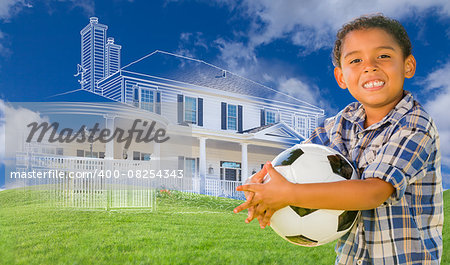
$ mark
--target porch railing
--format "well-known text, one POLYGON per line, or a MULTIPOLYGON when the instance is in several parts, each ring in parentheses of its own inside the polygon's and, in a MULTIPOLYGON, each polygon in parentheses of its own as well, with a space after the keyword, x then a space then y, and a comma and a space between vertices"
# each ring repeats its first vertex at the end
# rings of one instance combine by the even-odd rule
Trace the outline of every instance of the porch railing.
POLYGON ((176 190, 191 193, 203 193, 208 195, 238 199, 244 199, 243 192, 236 192, 236 187, 242 183, 238 181, 230 181, 214 179, 206 177, 204 185, 202 185, 200 176, 177 178, 172 177, 166 178, 139 178, 135 176, 131 178, 129 172, 134 172, 158 168, 156 162, 152 161, 109 160, 92 158, 52 156, 37 154, 18 153, 16 157, 16 165, 18 171, 52 172, 57 177, 35 178, 22 180, 25 186, 40 185, 46 185, 53 188, 53 193, 62 205, 83 208, 133 208, 138 207, 155 208, 155 189, 162 189, 176 190))

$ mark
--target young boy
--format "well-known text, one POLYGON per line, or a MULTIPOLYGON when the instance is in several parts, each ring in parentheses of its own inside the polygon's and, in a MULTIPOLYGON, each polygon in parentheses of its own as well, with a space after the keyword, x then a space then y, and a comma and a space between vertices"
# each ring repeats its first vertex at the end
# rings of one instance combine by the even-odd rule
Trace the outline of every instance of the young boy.
POLYGON ((240 186, 237 190, 246 191, 247 201, 233 210, 237 212, 249 208, 248 222, 257 217, 263 229, 275 211, 288 205, 310 208, 354 210, 362 210, 357 223, 348 234, 338 240, 336 247, 336 264, 439 264, 442 252, 442 237, 443 215, 442 180, 440 169, 439 137, 434 122, 409 92, 403 90, 404 79, 414 77, 416 62, 411 52, 411 43, 405 30, 398 21, 379 15, 361 17, 345 25, 338 33, 333 52, 334 73, 338 84, 342 89, 347 89, 358 102, 349 105, 335 116, 326 120, 322 126, 318 127, 306 142, 327 145, 339 151, 357 166, 360 179, 339 182, 312 184, 293 184, 284 179, 269 163, 251 179, 251 183, 240 186), (263 176, 268 172, 271 178, 269 182, 261 184, 263 176))

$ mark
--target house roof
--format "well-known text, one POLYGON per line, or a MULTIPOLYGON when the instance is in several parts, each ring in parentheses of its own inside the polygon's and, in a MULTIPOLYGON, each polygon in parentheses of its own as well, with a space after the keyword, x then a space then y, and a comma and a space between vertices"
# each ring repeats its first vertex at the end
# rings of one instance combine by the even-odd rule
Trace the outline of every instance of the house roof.
POLYGON ((52 102, 58 101, 59 102, 115 102, 112 100, 97 94, 81 89, 74 89, 76 90, 66 91, 62 91, 61 93, 54 95, 51 96, 46 99, 47 101, 52 102))
POLYGON ((256 127, 245 130, 239 133, 256 133, 263 130, 273 126, 277 123, 271 123, 273 124, 269 124, 262 126, 256 127))
POLYGON ((243 134, 253 134, 256 139, 273 140, 290 144, 295 144, 299 143, 305 139, 305 137, 301 135, 283 122, 279 122, 275 123, 262 126, 249 129, 241 132, 243 134))
POLYGON ((122 70, 138 73, 146 74, 154 76, 183 82, 194 85, 217 89, 223 91, 236 93, 244 95, 253 96, 271 100, 281 98, 284 102, 304 107, 317 111, 322 112, 323 110, 311 104, 278 91, 277 90, 243 77, 221 68, 201 60, 191 58, 162 51, 157 50, 123 67, 122 70))

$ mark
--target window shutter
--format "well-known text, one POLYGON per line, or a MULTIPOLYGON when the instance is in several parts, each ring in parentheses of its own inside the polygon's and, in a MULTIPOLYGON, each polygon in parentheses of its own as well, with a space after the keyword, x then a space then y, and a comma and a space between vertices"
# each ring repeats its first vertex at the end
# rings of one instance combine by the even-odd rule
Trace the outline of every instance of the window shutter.
POLYGON ((180 170, 184 170, 184 156, 178 156, 178 169, 180 170))
POLYGON ((198 119, 197 125, 199 126, 203 126, 203 100, 202 98, 198 98, 198 105, 197 103, 198 112, 197 110, 198 117, 197 121, 198 119))
POLYGON ((161 94, 158 90, 156 93, 156 112, 157 114, 161 114, 161 94))
POLYGON ((199 176, 199 158, 196 158, 196 169, 195 170, 196 176, 199 176))
POLYGON ((238 105, 238 132, 242 132, 243 128, 243 107, 242 105, 238 105))
POLYGON ((261 109, 260 114, 261 112, 260 119, 260 126, 264 126, 265 124, 265 110, 263 109, 261 109))
POLYGON ((184 110, 183 99, 183 95, 179 94, 177 95, 178 117, 178 122, 179 124, 183 123, 184 119, 183 120, 184 110))
POLYGON ((133 98, 133 105, 137 107, 139 106, 139 87, 135 85, 133 87, 133 93, 134 91, 133 98))
POLYGON ((221 105, 221 129, 226 130, 227 128, 227 112, 226 114, 227 110, 226 112, 227 104, 224 102, 222 102, 221 105))

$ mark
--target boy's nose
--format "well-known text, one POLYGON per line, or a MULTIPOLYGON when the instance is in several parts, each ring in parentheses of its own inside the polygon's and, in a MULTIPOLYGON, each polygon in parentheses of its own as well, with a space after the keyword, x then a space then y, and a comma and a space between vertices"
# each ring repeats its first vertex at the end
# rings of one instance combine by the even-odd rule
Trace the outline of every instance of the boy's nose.
POLYGON ((371 59, 367 59, 366 61, 365 59, 364 72, 366 73, 370 72, 374 72, 377 71, 378 67, 377 66, 376 61, 375 61, 371 59))
POLYGON ((370 72, 374 72, 378 70, 377 69, 376 67, 371 67, 373 68, 365 69, 364 72, 366 73, 370 72))

